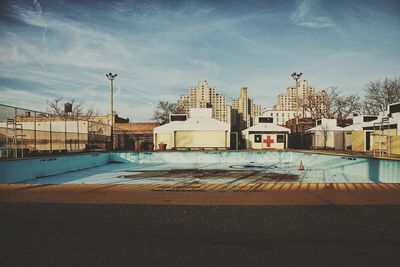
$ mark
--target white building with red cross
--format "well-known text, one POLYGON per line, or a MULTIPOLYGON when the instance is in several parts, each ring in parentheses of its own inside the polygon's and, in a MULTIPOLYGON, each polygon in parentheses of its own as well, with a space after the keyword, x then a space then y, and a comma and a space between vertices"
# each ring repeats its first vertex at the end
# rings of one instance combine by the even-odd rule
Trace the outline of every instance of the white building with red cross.
POLYGON ((249 149, 283 149, 287 148, 288 142, 288 135, 291 131, 287 128, 283 127, 276 124, 273 117, 266 117, 258 117, 257 124, 242 131, 242 135, 246 142, 246 147, 249 149))

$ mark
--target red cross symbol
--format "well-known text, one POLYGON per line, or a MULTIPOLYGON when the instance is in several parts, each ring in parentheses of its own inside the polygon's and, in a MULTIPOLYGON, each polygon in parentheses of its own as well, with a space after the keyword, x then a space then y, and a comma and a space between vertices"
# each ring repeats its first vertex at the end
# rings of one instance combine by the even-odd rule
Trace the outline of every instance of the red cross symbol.
POLYGON ((267 139, 265 139, 264 138, 263 143, 267 145, 267 147, 271 147, 271 144, 274 143, 274 139, 271 139, 269 135, 268 134, 267 139))

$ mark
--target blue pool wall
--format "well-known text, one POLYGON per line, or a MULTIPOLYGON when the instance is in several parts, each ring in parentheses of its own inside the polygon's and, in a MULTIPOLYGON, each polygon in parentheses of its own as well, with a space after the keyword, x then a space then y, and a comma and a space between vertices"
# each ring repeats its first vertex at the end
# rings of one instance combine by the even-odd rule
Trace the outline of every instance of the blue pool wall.
POLYGON ((304 175, 307 175, 307 171, 318 170, 329 170, 343 177, 345 181, 352 182, 352 178, 346 178, 349 176, 353 177, 355 176, 375 182, 396 183, 400 183, 400 161, 346 156, 310 153, 279 151, 275 152, 271 151, 257 152, 161 152, 95 153, 31 159, 0 161, 0 183, 14 183, 36 178, 44 177, 78 170, 92 167, 104 165, 112 161, 135 165, 144 164, 174 164, 197 163, 201 164, 228 163, 246 163, 269 164, 285 163, 299 165, 301 160, 305 166, 304 175))
POLYGON ((301 160, 306 169, 323 170, 331 170, 344 177, 346 181, 351 182, 351 178, 346 179, 347 176, 357 176, 361 178, 367 178, 373 182, 400 183, 400 161, 396 160, 376 159, 361 157, 346 156, 282 151, 269 151, 267 152, 178 152, 156 153, 151 152, 129 153, 112 153, 111 159, 116 162, 124 162, 138 164, 164 164, 168 163, 173 164, 180 164, 197 162, 200 163, 248 163, 253 162, 259 164, 263 164, 286 163, 299 165, 301 160))
POLYGON ((0 161, 0 183, 15 183, 35 178, 45 177, 47 176, 89 168, 104 165, 110 162, 112 156, 108 153, 92 153, 90 154, 86 154, 63 156, 41 158, 29 159, 14 160, 0 161))

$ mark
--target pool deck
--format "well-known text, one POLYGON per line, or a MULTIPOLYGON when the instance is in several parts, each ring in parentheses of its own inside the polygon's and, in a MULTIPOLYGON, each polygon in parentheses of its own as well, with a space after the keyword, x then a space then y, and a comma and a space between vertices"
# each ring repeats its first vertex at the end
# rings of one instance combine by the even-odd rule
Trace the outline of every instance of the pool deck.
POLYGON ((6 184, 0 185, 0 202, 9 203, 41 203, 90 204, 119 204, 172 205, 294 205, 310 206, 315 205, 345 206, 350 205, 400 205, 400 184, 364 184, 360 183, 348 184, 275 183, 266 183, 261 186, 256 184, 236 184, 228 186, 224 184, 204 185, 195 184, 182 186, 161 184, 144 184, 140 185, 122 184, 60 184, 56 185, 20 184, 6 184))

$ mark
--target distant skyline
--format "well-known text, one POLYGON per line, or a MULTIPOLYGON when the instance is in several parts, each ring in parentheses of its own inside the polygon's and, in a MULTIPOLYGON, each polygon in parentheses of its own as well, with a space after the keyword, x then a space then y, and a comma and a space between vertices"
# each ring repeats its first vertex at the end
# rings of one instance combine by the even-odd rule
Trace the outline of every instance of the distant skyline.
POLYGON ((241 87, 248 86, 250 97, 264 107, 276 105, 278 94, 283 93, 293 83, 290 72, 303 72, 303 77, 319 90, 335 85, 345 93, 361 93, 368 80, 400 77, 400 1, 354 1, 350 0, 334 1, 313 0, 291 1, 131 1, 77 1, 51 0, 9 1, 5 0, 0 6, 0 103, 46 111, 46 100, 62 97, 66 100, 73 98, 104 113, 109 111, 109 82, 104 74, 110 72, 119 73, 114 82, 114 108, 121 117, 128 117, 135 121, 149 121, 159 99, 177 102, 180 95, 187 95, 189 87, 196 85, 198 80, 206 80, 228 99, 237 98, 241 87))

